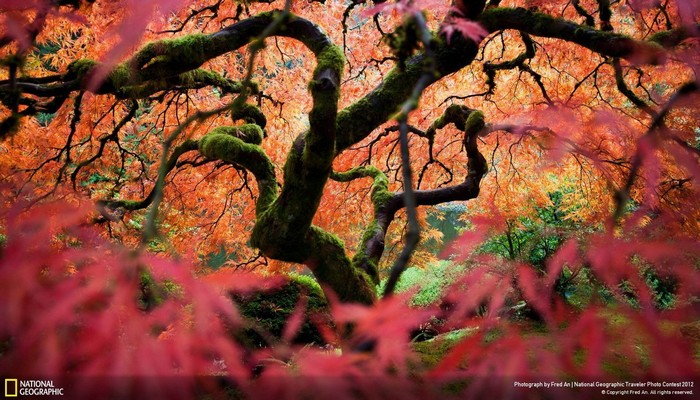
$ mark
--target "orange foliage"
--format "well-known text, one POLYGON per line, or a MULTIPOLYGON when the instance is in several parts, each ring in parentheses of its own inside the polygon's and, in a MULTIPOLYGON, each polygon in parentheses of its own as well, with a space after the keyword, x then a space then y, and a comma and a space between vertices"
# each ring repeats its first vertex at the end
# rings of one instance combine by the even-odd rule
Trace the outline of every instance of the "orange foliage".
MULTIPOLYGON (((0 117, 3 121, 0 166, 3 250, 0 286, 3 298, 0 337, 0 373, 11 372, 6 361, 41 353, 41 364, 26 359, 20 370, 30 374, 65 372, 73 367, 78 373, 147 373, 126 350, 109 357, 95 355, 97 348, 118 345, 149 357, 154 372, 227 376, 249 396, 271 396, 297 375, 317 376, 331 370, 346 378, 372 372, 387 379, 386 391, 410 381, 415 355, 409 350, 410 332, 434 316, 447 321, 444 330, 479 327, 424 375, 438 382, 493 374, 533 378, 537 374, 594 378, 610 377, 602 367, 615 358, 603 347, 614 342, 615 351, 631 357, 632 375, 658 377, 699 372, 688 341, 662 329, 662 322, 676 326, 696 318, 698 239, 700 235, 700 164, 698 1, 613 1, 606 21, 605 1, 491 1, 476 15, 466 2, 430 1, 366 2, 178 0, 3 1, 0 23, 0 117), (253 90, 244 94, 179 73, 129 83, 110 91, 104 86, 133 56, 157 41, 218 34, 285 5, 300 19, 317 25, 346 58, 339 84, 338 111, 360 104, 405 63, 422 62, 434 81, 408 102, 418 107, 407 116, 415 190, 425 191, 459 185, 472 171, 474 159, 467 151, 467 129, 455 123, 434 127, 452 104, 483 113, 485 126, 473 135, 489 169, 462 217, 472 227, 449 245, 427 219, 433 208, 420 206, 418 216, 425 241, 439 242, 445 257, 474 266, 448 290, 441 304, 415 311, 402 296, 388 297, 371 308, 331 301, 337 326, 325 332, 329 342, 344 348, 342 356, 288 345, 249 354, 238 343, 225 343, 231 329, 243 329, 239 314, 222 295, 267 286, 258 276, 233 274, 239 269, 278 273, 313 265, 314 256, 295 263, 269 249, 251 248, 251 233, 264 214, 256 210, 260 182, 243 162, 206 158, 199 147, 183 154, 167 172, 156 214, 145 207, 128 208, 149 196, 163 170, 164 143, 173 135, 172 149, 203 138, 217 127, 230 126, 236 97, 259 107, 268 120, 261 145, 249 145, 269 156, 279 186, 287 187, 285 165, 303 133, 311 130, 317 60, 310 46, 287 36, 286 27, 267 35, 261 48, 253 38, 232 51, 204 59, 200 69, 232 85, 243 82, 250 66, 253 90), (566 187, 562 203, 569 219, 597 229, 589 237, 569 239, 547 263, 550 276, 520 263, 472 253, 506 222, 536 216, 538 209, 553 205, 549 194, 566 187), (633 284, 640 309, 615 310, 640 331, 653 363, 649 368, 634 350, 636 345, 598 303, 576 313, 553 296, 555 275, 575 265, 585 265, 602 285, 614 289, 622 280, 633 284), (152 315, 128 304, 137 296, 135 276, 147 265, 160 282, 175 281, 184 291, 152 315), (681 280, 679 309, 664 316, 654 310, 651 291, 635 271, 642 262, 657 267, 660 274, 681 280), (97 338, 85 349, 60 357, 66 338, 86 339, 78 320, 64 326, 48 318, 43 326, 19 313, 52 306, 63 317, 84 312, 97 338), (520 326, 507 323, 503 312, 518 295, 538 313, 553 333, 546 338, 521 335, 520 326), (474 59, 443 75, 432 62, 409 57, 462 46, 464 58, 476 44, 474 59), (36 245, 49 264, 31 261, 19 275, 11 271, 36 245), (268 368, 256 382, 249 369, 268 356, 285 360, 268 368), (222 250, 229 257, 222 272, 211 274, 206 263, 222 250), (75 81, 76 59, 99 61, 100 65, 75 81), (507 20, 499 11, 540 18, 527 27, 507 20), (22 334, 17 352, 4 359, 3 340, 22 334), (85 205, 77 215, 55 204, 101 203, 97 212, 85 205), (147 83, 165 86, 141 96, 127 90, 147 83), (150 218, 155 218, 160 236, 141 238, 150 218), (75 229, 78 244, 58 240, 63 229, 75 229), (173 264, 148 252, 198 260, 173 264), (223 111, 185 123, 188 118, 219 107, 223 111), (98 246, 77 257, 70 246, 98 246), (66 335, 39 337, 47 328, 66 331, 66 335), (420 28, 433 32, 426 43, 420 42, 420 28), (496 331, 501 339, 488 345, 487 333, 496 331), (51 305, 51 296, 66 296, 59 305, 51 305), (81 364, 82 357, 94 357, 94 364, 81 364), (83 225, 96 224, 100 237, 83 225), (33 302, 33 290, 47 292, 33 302), (489 315, 475 314, 486 303, 489 315), (565 20, 576 34, 565 33, 565 20), (216 337, 209 347, 207 331, 216 337), (668 353, 657 347, 668 341, 668 353), (25 215, 18 209, 39 209, 25 215)), ((343 182, 330 176, 312 223, 342 239, 349 257, 364 251, 363 233, 376 220, 371 176, 343 182)), ((384 119, 344 150, 337 143, 350 132, 334 132, 332 171, 341 172, 372 165, 386 175, 392 195, 404 191, 396 107, 384 119)), ((408 220, 400 206, 381 240, 386 249, 378 265, 384 278, 401 249, 408 220)), ((439 256, 420 246, 410 262, 424 268, 439 256)), ((139 71, 158 64, 168 55, 151 55, 139 71)), ((284 337, 290 338, 300 322, 296 313, 284 337)), ((474 385, 465 392, 476 397, 489 391, 474 385)), ((353 395, 347 380, 340 385, 348 399, 353 395)), ((355 394, 369 394, 362 385, 355 394)))

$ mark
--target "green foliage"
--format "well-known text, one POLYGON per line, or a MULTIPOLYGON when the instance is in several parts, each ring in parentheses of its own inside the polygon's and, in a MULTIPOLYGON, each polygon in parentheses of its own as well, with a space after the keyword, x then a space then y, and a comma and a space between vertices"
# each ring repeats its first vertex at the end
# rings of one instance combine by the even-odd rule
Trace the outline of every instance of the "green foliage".
MULTIPOLYGON (((289 276, 289 281, 280 287, 266 292, 256 292, 246 295, 233 295, 233 300, 238 306, 242 314, 257 327, 270 334, 276 339, 280 339, 288 320, 294 312, 302 296, 306 297, 306 307, 304 313, 304 320, 293 341, 295 343, 308 343, 323 344, 324 340, 312 321, 312 315, 329 316, 328 304, 319 284, 310 276, 293 274, 289 276)), ((264 347, 270 344, 253 329, 249 329, 237 338, 247 347, 264 347)))
POLYGON ((41 62, 43 68, 53 72, 59 72, 51 63, 46 60, 46 55, 56 54, 61 48, 61 44, 54 41, 49 41, 42 43, 37 43, 36 48, 33 53, 41 62))
POLYGON ((176 284, 170 281, 159 282, 155 281, 150 273, 146 270, 142 270, 140 276, 140 282, 139 286, 140 290, 140 294, 137 300, 138 307, 142 310, 147 311, 151 310, 160 305, 170 296, 177 296, 181 295, 181 288, 176 284))
MULTIPOLYGON (((506 233, 494 237, 481 246, 480 251, 499 255, 507 259, 525 261, 541 272, 545 274, 547 261, 565 241, 586 231, 591 232, 596 228, 586 226, 567 217, 570 211, 563 208, 563 190, 548 194, 552 203, 549 207, 537 208, 535 217, 525 217, 507 223, 506 233)), ((555 281, 555 291, 573 306, 583 309, 593 301, 599 301, 605 304, 613 304, 621 299, 613 293, 621 293, 625 302, 634 307, 639 307, 636 293, 637 289, 627 281, 621 281, 613 291, 599 281, 587 267, 574 270, 565 267, 555 281)), ((678 288, 678 283, 674 278, 661 277, 651 268, 644 266, 640 259, 635 259, 633 263, 639 265, 641 276, 653 294, 655 306, 659 309, 669 309, 674 306, 675 294, 678 288)), ((527 315, 529 311, 526 306, 522 311, 527 315)), ((636 207, 631 202, 628 207, 636 207)))
POLYGON ((549 194, 552 203, 549 207, 536 208, 536 213, 534 217, 523 217, 515 221, 508 221, 506 230, 504 234, 493 237, 482 246, 481 251, 496 254, 512 260, 520 259, 529 263, 543 271, 545 267, 545 262, 558 248, 568 238, 589 228, 586 227, 574 220, 567 218, 570 211, 563 208, 563 200, 564 192, 557 191, 549 194))
POLYGON ((658 276, 652 268, 648 268, 643 271, 643 276, 647 285, 648 285, 651 290, 654 297, 655 306, 659 309, 669 309, 674 306, 676 298, 675 294, 678 290, 679 282, 674 277, 666 277, 658 276))
POLYGON ((427 221, 430 226, 440 231, 442 238, 441 240, 435 239, 426 240, 424 244, 430 251, 436 254, 440 251, 442 244, 446 244, 451 242, 459 236, 460 231, 466 228, 466 223, 459 218, 467 211, 467 207, 462 202, 452 202, 436 206, 435 209, 429 212, 427 217, 427 221))
POLYGON ((43 127, 47 127, 54 118, 55 118, 56 114, 54 113, 43 113, 39 112, 41 113, 37 113, 35 117, 38 123, 43 127))
MULTIPOLYGON (((464 271, 466 267, 463 265, 454 265, 449 261, 442 260, 423 268, 412 267, 406 269, 398 281, 395 289, 396 293, 405 292, 411 290, 416 291, 411 300, 411 304, 415 306, 427 306, 436 302, 441 296, 446 288, 455 282, 464 271)), ((379 292, 383 292, 383 287, 386 283, 385 279, 381 284, 379 292)))
MULTIPOLYGON (((479 251, 498 255, 509 260, 521 260, 531 265, 543 275, 546 270, 546 262, 559 248, 566 240, 587 231, 591 232, 594 228, 582 224, 568 215, 576 209, 565 208, 563 202, 565 193, 574 189, 567 188, 562 189, 548 194, 552 205, 544 207, 536 207, 533 217, 524 217, 506 222, 506 229, 504 233, 493 237, 482 245, 479 251)), ((571 304, 583 308, 594 298, 608 298, 609 296, 587 271, 572 270, 564 267, 555 282, 555 292, 571 304)), ((514 309, 516 317, 520 316, 529 317, 533 315, 531 309, 523 302, 520 306, 514 309)))

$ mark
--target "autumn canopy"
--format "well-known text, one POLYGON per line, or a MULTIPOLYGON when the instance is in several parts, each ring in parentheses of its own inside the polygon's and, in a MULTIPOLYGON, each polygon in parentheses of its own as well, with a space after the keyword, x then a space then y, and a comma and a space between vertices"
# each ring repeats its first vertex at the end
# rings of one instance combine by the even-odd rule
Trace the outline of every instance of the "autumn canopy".
MULTIPOLYGON (((113 0, 5 0, 0 9, 0 375, 52 376, 90 395, 128 396, 148 387, 150 398, 186 398, 224 391, 229 396, 307 395, 392 398, 397 385, 411 384, 418 396, 480 396, 498 386, 504 398, 530 395, 513 385, 514 378, 690 379, 697 374, 700 231, 700 96, 700 4, 697 0, 450 1, 446 0, 354 1, 113 0), (252 294, 286 285, 279 278, 291 274, 293 282, 306 282, 290 303, 291 314, 277 333, 267 332, 242 310, 252 294), (81 376, 186 376, 172 392, 137 379, 90 386, 81 376), (420 303, 421 289, 405 290, 411 273, 435 276, 447 276, 432 300, 420 303), (302 392, 286 378, 317 376, 315 392, 302 392), (296 347, 307 327, 324 339, 313 347, 296 347), (414 342, 435 336, 438 345, 427 351, 414 342), (255 346, 243 338, 253 332, 259 340, 255 346), (313 313, 316 298, 329 303, 313 313), (368 376, 382 382, 362 386, 368 376), (201 376, 227 378, 215 382, 201 376)), ((564 388, 558 395, 580 395, 564 388)))

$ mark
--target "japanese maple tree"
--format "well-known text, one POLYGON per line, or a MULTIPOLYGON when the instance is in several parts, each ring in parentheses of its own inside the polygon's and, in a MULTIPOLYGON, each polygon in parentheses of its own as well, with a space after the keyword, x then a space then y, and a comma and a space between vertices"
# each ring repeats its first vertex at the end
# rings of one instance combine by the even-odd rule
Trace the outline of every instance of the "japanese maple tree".
MULTIPOLYGON (((424 375, 436 382, 479 376, 605 376, 611 357, 605 346, 631 358, 630 374, 697 374, 691 343, 675 328, 697 319, 700 150, 698 108, 700 5, 696 0, 634 1, 476 1, 404 0, 396 2, 171 0, 165 1, 10 0, 2 2, 0 96, 0 194, 3 204, 2 289, 9 296, 1 314, 9 357, 51 353, 51 363, 23 365, 31 373, 128 371, 133 352, 165 357, 154 371, 227 376, 248 395, 272 395, 296 374, 316 377, 336 370, 339 379, 368 374, 385 378, 387 390, 411 381, 410 333, 430 319, 440 318, 442 331, 479 327, 424 375), (222 301, 221 292, 243 293, 275 283, 255 275, 238 275, 241 269, 273 273, 307 267, 326 293, 336 325, 320 328, 328 341, 344 348, 342 356, 288 346, 301 322, 299 312, 290 317, 280 346, 268 351, 283 361, 255 374, 259 386, 242 384, 269 353, 250 355, 226 335, 245 326, 231 303, 222 301), (440 241, 440 233, 426 221, 436 206, 467 202, 469 229, 445 247, 441 257, 470 265, 436 305, 422 309, 409 308, 406 295, 390 295, 408 263, 424 266, 436 257, 422 246, 421 238, 440 241), (590 229, 565 236, 537 270, 513 255, 510 260, 482 252, 478 247, 493 234, 511 231, 549 205, 556 190, 566 218, 590 229), (642 339, 628 338, 597 300, 574 312, 554 288, 584 273, 621 302, 623 321, 639 330, 642 339), (552 330, 547 337, 524 335, 506 320, 514 302, 524 300, 552 330), (176 289, 152 310, 134 302, 141 273, 176 289), (66 293, 61 316, 74 311, 82 322, 62 327, 60 318, 37 324, 19 313, 45 309, 66 293), (673 281, 675 309, 662 314, 655 306, 649 279, 673 281), (90 336, 78 327, 94 327, 99 340, 62 358, 55 352, 71 340, 90 336), (226 268, 211 275, 205 261, 218 251, 227 254, 226 268), (94 349, 115 342, 129 348, 110 357, 95 356, 94 349), (156 332, 146 338, 115 334, 110 330, 156 332), (152 254, 205 260, 184 265, 152 254), (41 331, 66 331, 47 342, 41 331), (33 252, 44 259, 20 266, 33 252), (82 205, 76 214, 65 210, 69 203, 82 205), (207 331, 217 339, 205 344, 207 331), (34 290, 45 294, 33 302, 34 290)), ((370 397, 372 390, 343 382, 343 393, 370 397)), ((472 384, 466 391, 477 396, 485 389, 472 384)), ((317 393, 333 393, 319 380, 317 393)))

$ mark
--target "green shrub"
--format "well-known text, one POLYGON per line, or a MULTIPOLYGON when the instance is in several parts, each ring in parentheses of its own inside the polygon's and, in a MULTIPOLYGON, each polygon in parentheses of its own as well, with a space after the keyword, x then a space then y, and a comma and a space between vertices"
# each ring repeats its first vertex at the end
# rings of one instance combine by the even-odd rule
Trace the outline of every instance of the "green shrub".
MULTIPOLYGON (((311 317, 315 315, 322 317, 322 320, 330 320, 328 304, 319 285, 312 277, 294 274, 289 276, 289 280, 279 288, 264 292, 256 292, 245 296, 237 295, 233 298, 243 316, 253 323, 255 327, 269 334, 275 339, 280 339, 289 318, 295 310, 301 296, 306 296, 306 308, 303 322, 293 341, 298 344, 323 344, 324 340, 313 322, 311 317)), ((245 345, 251 347, 264 347, 270 344, 252 328, 244 331, 238 338, 245 345)))
MULTIPOLYGON (((412 290, 417 290, 410 303, 415 306, 426 306, 435 303, 441 296, 446 288, 456 281, 460 275, 464 272, 466 266, 460 265, 454 265, 449 261, 442 260, 432 264, 424 268, 411 267, 406 269, 397 283, 395 290, 396 294, 412 290)), ((381 283, 379 294, 382 293, 386 280, 381 283)))

